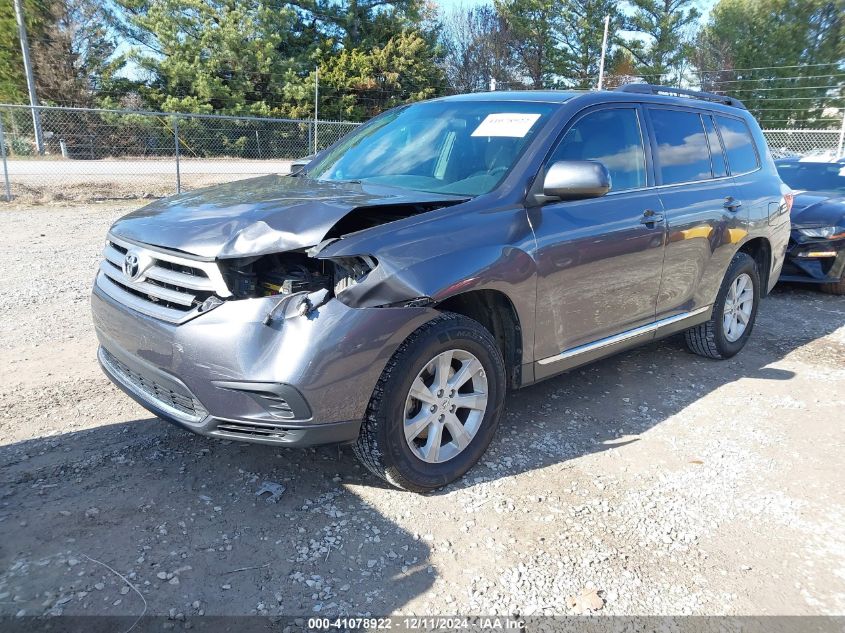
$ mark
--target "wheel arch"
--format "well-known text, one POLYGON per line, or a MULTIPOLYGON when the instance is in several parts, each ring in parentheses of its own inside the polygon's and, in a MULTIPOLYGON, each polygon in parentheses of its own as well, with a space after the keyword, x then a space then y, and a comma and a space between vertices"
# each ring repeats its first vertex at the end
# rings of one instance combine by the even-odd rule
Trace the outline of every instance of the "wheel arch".
POLYGON ((772 252, 771 245, 768 239, 764 237, 757 237, 746 240, 737 251, 745 253, 752 257, 757 265, 761 283, 761 297, 767 295, 770 289, 770 277, 772 269, 772 252))
POLYGON ((524 345, 522 328, 517 311, 511 299, 502 291, 490 289, 477 289, 468 291, 451 296, 435 304, 436 309, 460 314, 478 322, 492 334, 502 354, 505 364, 508 387, 514 389, 522 385, 521 371, 524 345))

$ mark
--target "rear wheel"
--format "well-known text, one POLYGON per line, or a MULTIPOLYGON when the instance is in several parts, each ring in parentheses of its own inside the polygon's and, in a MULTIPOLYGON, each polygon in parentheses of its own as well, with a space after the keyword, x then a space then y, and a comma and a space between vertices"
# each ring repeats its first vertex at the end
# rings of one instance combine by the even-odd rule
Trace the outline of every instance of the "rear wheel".
POLYGON ((732 357, 744 347, 753 329, 760 297, 760 279, 754 259, 746 253, 739 252, 735 255, 729 267, 717 297, 710 320, 687 330, 685 334, 686 344, 691 351, 707 358, 724 359, 732 357))
POLYGON ((445 313, 416 330, 391 358, 375 389, 358 439, 353 449, 357 457, 371 472, 400 488, 418 492, 429 491, 443 486, 460 477, 476 463, 491 442, 501 415, 505 389, 505 372, 502 356, 491 334, 476 321, 456 314, 445 313))

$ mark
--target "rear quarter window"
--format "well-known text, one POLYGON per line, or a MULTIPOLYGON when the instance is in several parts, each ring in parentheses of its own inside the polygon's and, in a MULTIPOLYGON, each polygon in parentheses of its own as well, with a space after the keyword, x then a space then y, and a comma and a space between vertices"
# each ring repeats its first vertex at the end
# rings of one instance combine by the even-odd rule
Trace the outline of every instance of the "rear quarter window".
POLYGON ((759 167, 758 156, 751 133, 746 123, 742 120, 717 115, 715 118, 718 125, 727 157, 730 170, 732 174, 739 174, 755 170, 759 167))

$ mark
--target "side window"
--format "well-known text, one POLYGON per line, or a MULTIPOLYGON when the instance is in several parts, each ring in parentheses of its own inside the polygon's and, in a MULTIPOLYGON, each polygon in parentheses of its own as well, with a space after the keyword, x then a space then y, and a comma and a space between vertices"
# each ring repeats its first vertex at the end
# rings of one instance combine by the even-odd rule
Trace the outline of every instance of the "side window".
POLYGON ((727 175, 727 167, 725 161, 722 145, 711 116, 705 114, 702 118, 704 122, 707 138, 709 144, 711 156, 711 164, 714 177, 722 177, 727 175))
POLYGON ((703 180, 712 178, 710 154, 701 118, 699 113, 674 110, 652 109, 649 113, 653 126, 657 145, 656 160, 662 179, 662 184, 669 184, 703 180))
POLYGON ((751 134, 745 122, 738 119, 720 116, 716 116, 716 118, 727 155, 731 173, 736 174, 752 171, 759 166, 757 154, 751 134))
POLYGON ((592 160, 602 162, 610 173, 613 192, 646 187, 646 165, 644 149, 637 111, 633 109, 607 109, 590 113, 581 118, 569 129, 552 154, 551 162, 567 160, 592 160))

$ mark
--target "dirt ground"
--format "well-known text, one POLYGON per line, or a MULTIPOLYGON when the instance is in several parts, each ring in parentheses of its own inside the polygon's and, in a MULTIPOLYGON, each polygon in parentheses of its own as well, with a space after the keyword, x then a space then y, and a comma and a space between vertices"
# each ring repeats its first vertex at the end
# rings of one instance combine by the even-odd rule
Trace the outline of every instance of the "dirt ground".
POLYGON ((0 614, 164 614, 178 619, 199 614, 568 614, 592 610, 605 614, 845 614, 845 490, 842 463, 845 402, 845 300, 799 287, 780 288, 762 303, 757 327, 747 348, 733 360, 714 363, 689 354, 677 338, 656 343, 512 394, 499 433, 486 457, 463 481, 426 497, 389 489, 358 466, 348 448, 286 450, 199 438, 156 419, 112 386, 98 370, 87 296, 109 222, 138 204, 126 205, 24 207, 0 209, 0 372, 0 614), (257 494, 267 481, 287 488, 275 501, 257 494))

